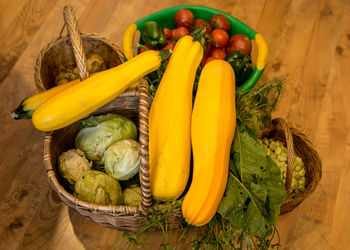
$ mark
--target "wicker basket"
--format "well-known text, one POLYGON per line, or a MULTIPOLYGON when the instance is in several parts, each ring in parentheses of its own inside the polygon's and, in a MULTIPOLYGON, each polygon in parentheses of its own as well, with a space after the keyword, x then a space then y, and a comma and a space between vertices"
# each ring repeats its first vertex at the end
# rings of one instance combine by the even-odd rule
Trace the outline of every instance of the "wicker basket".
POLYGON ((262 137, 272 138, 280 141, 286 145, 287 149, 287 170, 285 187, 288 195, 280 210, 281 215, 285 214, 291 211, 305 200, 309 196, 313 193, 322 175, 322 165, 318 154, 310 142, 305 135, 296 129, 288 125, 284 119, 281 118, 277 118, 272 121, 271 126, 267 127, 263 133, 262 137), (304 191, 294 194, 290 193, 293 174, 294 156, 294 152, 301 158, 305 166, 306 172, 306 187, 304 191))
MULTIPOLYGON (((57 167, 58 157, 61 153, 74 147, 74 140, 80 128, 81 121, 76 122, 62 129, 46 133, 44 143, 44 162, 48 178, 52 187, 58 194, 60 199, 68 206, 87 218, 97 223, 113 229, 136 232, 141 229, 144 225, 146 221, 145 215, 152 202, 149 180, 148 161, 148 115, 149 105, 148 84, 146 80, 140 79, 138 90, 127 91, 111 102, 100 108, 90 115, 97 115, 109 113, 114 113, 122 115, 129 118, 139 125, 140 161, 141 190, 142 196, 141 206, 137 207, 127 206, 105 206, 89 203, 78 199, 66 191, 64 182, 60 176, 57 167)), ((60 38, 48 45, 40 54, 37 61, 35 78, 37 87, 41 91, 51 87, 53 74, 51 76, 51 67, 53 67, 53 71, 63 66, 73 67, 78 66, 81 78, 84 79, 89 76, 86 69, 86 61, 82 44, 87 44, 84 49, 97 50, 106 60, 107 66, 113 67, 123 62, 123 58, 119 48, 112 43, 95 35, 82 35, 83 41, 82 43, 79 35, 72 7, 64 7, 64 15, 70 38, 72 42, 67 38, 60 38), (60 51, 65 51, 62 55, 56 54, 60 51), (70 31, 75 26, 75 32, 70 31), (53 57, 58 56, 58 61, 53 57), (75 58, 77 63, 72 62, 75 58)))
POLYGON ((65 23, 68 31, 68 36, 62 36, 62 30, 60 36, 55 40, 51 42, 44 48, 40 52, 36 60, 35 66, 34 79, 37 89, 41 92, 55 86, 55 77, 61 72, 67 72, 72 71, 76 66, 78 68, 80 79, 86 79, 89 75, 86 62, 86 55, 92 52, 96 52, 104 59, 107 69, 114 67, 124 62, 124 57, 119 47, 109 40, 96 34, 81 34, 78 28, 73 9, 67 5, 63 11, 65 23))
POLYGON ((51 185, 58 194, 61 200, 68 206, 74 209, 84 216, 99 224, 115 229, 126 231, 137 231, 141 229, 145 223, 145 213, 152 202, 149 182, 148 165, 148 83, 141 79, 139 87, 140 95, 125 95, 116 99, 110 103, 90 115, 97 115, 109 113, 116 113, 125 116, 139 124, 140 159, 141 157, 140 168, 142 199, 142 204, 140 207, 122 206, 103 206, 85 202, 78 199, 64 189, 64 183, 59 174, 57 167, 58 157, 61 153, 74 147, 74 140, 80 128, 81 121, 75 123, 62 129, 47 133, 45 137, 44 146, 44 161, 47 174, 51 185), (139 122, 137 118, 139 115, 139 122))

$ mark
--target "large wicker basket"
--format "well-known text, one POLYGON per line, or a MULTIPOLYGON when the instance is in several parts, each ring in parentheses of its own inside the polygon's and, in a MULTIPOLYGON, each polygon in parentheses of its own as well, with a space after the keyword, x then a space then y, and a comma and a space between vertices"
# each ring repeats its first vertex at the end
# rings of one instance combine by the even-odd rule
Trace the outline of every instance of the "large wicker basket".
POLYGON ((288 195, 280 210, 281 215, 285 214, 291 211, 303 202, 308 197, 313 193, 322 175, 322 165, 318 154, 311 143, 303 133, 292 127, 282 118, 277 118, 272 121, 271 125, 266 128, 262 136, 263 137, 271 138, 283 142, 287 147, 287 172, 285 185, 288 195), (293 174, 294 157, 294 153, 302 159, 306 169, 306 187, 304 191, 297 193, 290 193, 293 174))
MULTIPOLYGON (((111 102, 100 108, 90 115, 97 115, 109 113, 114 113, 122 115, 129 118, 139 125, 140 161, 141 190, 142 196, 141 206, 137 207, 127 206, 106 206, 98 205, 82 201, 75 197, 65 189, 65 185, 59 174, 57 167, 58 156, 63 152, 75 147, 74 146, 74 140, 80 128, 81 120, 62 129, 47 133, 45 137, 44 146, 44 162, 48 178, 52 187, 58 194, 60 199, 68 206, 87 218, 99 224, 115 229, 134 232, 139 230, 145 225, 147 209, 151 206, 152 202, 151 192, 149 183, 148 160, 148 113, 149 105, 148 84, 146 80, 140 79, 138 90, 127 91, 111 102)), ((64 7, 64 15, 69 34, 69 38, 60 38, 48 45, 39 55, 36 65, 35 75, 36 85, 40 91, 42 91, 52 87, 53 72, 61 67, 73 67, 78 66, 81 79, 85 79, 89 76, 87 70, 84 49, 97 51, 103 56, 107 63, 107 67, 113 67, 123 62, 122 54, 117 46, 105 39, 100 38, 96 35, 82 35, 81 41, 72 7, 64 7), (60 55, 60 51, 65 54, 60 55)))

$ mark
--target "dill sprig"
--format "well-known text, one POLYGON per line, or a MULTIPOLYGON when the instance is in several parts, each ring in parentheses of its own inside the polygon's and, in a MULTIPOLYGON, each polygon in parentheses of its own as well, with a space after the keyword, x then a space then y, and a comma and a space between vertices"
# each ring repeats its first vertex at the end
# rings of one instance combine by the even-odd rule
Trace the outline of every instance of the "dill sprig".
POLYGON ((123 233, 123 237, 119 243, 115 246, 115 249, 129 249, 142 248, 147 242, 146 233, 152 230, 160 230, 162 231, 164 243, 159 245, 164 249, 181 249, 190 247, 195 250, 204 249, 255 249, 253 250, 262 249, 263 250, 280 246, 280 241, 277 229, 275 225, 271 234, 265 237, 259 238, 248 235, 241 229, 235 226, 229 221, 224 219, 217 213, 207 225, 201 227, 197 227, 187 224, 183 218, 177 223, 177 229, 172 230, 172 232, 178 231, 180 235, 175 242, 170 242, 169 239, 170 226, 171 224, 170 217, 180 211, 182 200, 174 200, 176 201, 157 202, 150 208, 147 217, 147 222, 140 231, 134 233, 130 232, 123 233), (278 243, 271 244, 276 232, 278 236, 278 243))
POLYGON ((271 114, 276 108, 277 103, 281 94, 285 80, 282 78, 275 77, 262 84, 251 89, 245 92, 239 91, 236 94, 236 108, 237 118, 245 124, 251 128, 259 135, 261 134, 261 130, 264 128, 267 123, 271 121, 271 114))

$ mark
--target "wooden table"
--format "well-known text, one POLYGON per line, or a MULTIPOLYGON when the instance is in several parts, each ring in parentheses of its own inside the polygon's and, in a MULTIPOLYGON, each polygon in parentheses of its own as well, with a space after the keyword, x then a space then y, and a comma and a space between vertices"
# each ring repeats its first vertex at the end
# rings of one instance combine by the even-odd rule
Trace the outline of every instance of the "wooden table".
MULTIPOLYGON (((150 1, 132 0, 128 1, 106 0, 102 1, 84 0, 1 0, 0 5, 0 179, 0 249, 113 249, 121 237, 120 232, 105 228, 87 220, 75 211, 67 208, 51 189, 46 177, 43 164, 43 134, 32 127, 31 120, 13 121, 8 112, 16 107, 23 98, 36 92, 33 79, 34 62, 40 50, 49 42, 57 37, 63 25, 62 9, 67 3, 75 9, 80 29, 84 32, 95 32, 112 40, 121 46, 122 35, 127 25, 155 11, 178 4, 200 4, 226 11, 255 29, 264 36, 269 46, 270 54, 268 66, 262 78, 263 80, 275 76, 286 76, 287 80, 283 97, 274 116, 281 116, 305 133, 314 144, 322 160, 323 166, 323 177, 315 192, 292 212, 279 218, 278 225, 283 249, 349 249, 350 227, 350 139, 350 86, 350 2, 345 0, 306 0, 282 1, 278 0, 220 1, 209 0, 199 1, 150 1)), ((152 234, 148 249, 158 249, 159 234, 152 234)))

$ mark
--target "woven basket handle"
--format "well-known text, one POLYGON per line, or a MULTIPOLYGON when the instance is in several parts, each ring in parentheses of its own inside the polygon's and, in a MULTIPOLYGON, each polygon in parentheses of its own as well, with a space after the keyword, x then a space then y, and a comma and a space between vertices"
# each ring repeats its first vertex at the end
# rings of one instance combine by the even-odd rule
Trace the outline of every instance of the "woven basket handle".
POLYGON ((280 127, 284 132, 286 141, 287 149, 287 167, 286 178, 285 187, 288 195, 290 192, 293 176, 294 156, 294 148, 293 137, 289 126, 285 120, 281 118, 277 118, 272 121, 275 125, 276 125, 280 127))
POLYGON ((68 33, 69 38, 70 38, 77 67, 79 71, 80 79, 83 80, 89 77, 89 74, 87 68, 87 61, 84 50, 82 42, 81 35, 80 31, 79 31, 73 8, 69 6, 65 6, 63 12, 65 23, 67 27, 68 33))
POLYGON ((148 148, 149 136, 148 117, 149 103, 148 82, 144 79, 139 80, 139 127, 140 157, 140 163, 141 185, 141 192, 142 196, 141 207, 146 214, 148 209, 152 204, 152 199, 150 183, 149 174, 149 154, 148 148))

